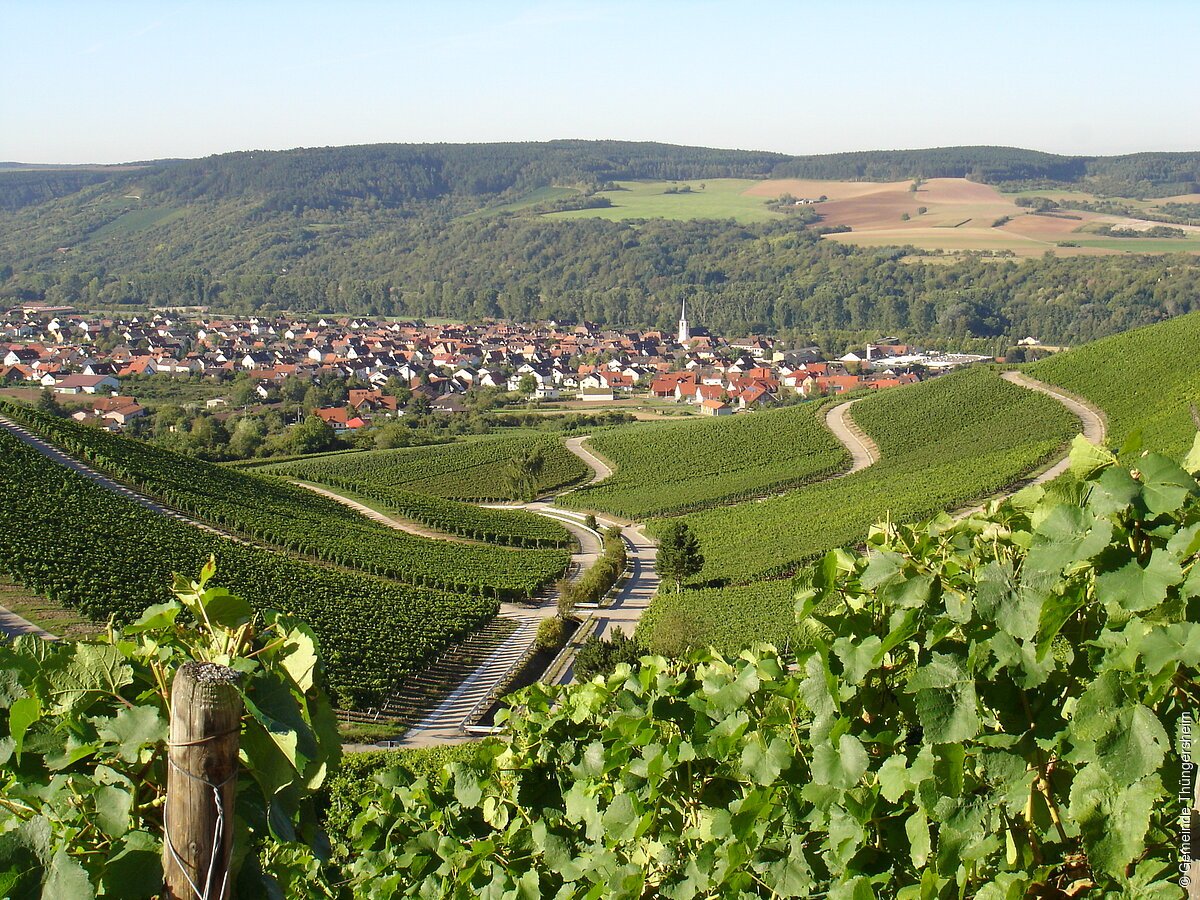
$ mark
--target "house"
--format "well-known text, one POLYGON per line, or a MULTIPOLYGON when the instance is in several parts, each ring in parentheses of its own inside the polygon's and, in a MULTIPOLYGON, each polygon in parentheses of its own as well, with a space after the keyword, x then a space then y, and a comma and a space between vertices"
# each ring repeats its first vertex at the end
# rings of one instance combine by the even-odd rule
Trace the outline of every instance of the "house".
POLYGON ((53 390, 57 393, 72 395, 82 394, 93 394, 119 390, 119 381, 112 376, 68 375, 55 381, 53 390))
POLYGON ((728 404, 718 399, 705 399, 700 404, 700 410, 701 414, 711 416, 721 416, 732 415, 734 411, 728 404))
POLYGON ((579 399, 586 402, 612 402, 615 398, 612 388, 601 387, 585 387, 580 388, 579 399))

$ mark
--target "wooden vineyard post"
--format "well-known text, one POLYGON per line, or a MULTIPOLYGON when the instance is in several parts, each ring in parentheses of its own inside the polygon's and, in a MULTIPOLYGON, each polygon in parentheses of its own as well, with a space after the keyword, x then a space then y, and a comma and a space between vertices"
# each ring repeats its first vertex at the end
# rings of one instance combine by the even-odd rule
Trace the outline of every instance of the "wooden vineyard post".
POLYGON ((234 804, 236 792, 241 704, 237 671, 214 663, 188 662, 178 669, 172 686, 167 789, 164 813, 164 865, 165 895, 172 900, 227 900, 230 896, 234 804))

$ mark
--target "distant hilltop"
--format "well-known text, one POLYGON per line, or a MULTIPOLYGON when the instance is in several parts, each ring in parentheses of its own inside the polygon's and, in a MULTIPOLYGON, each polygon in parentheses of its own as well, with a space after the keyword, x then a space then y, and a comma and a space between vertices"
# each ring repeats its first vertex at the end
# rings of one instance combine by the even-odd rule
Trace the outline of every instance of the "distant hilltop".
POLYGON ((340 208, 360 201, 392 207, 447 196, 493 196, 561 183, 601 184, 619 180, 659 180, 746 177, 881 181, 945 177, 967 178, 1007 189, 1069 186, 1103 196, 1166 197, 1200 191, 1200 151, 1138 153, 1119 156, 1067 156, 1017 148, 984 146, 865 151, 793 157, 771 152, 691 147, 649 142, 559 140, 547 142, 459 144, 382 144, 269 151, 239 151, 199 159, 132 162, 117 166, 60 166, 13 162, 0 163, 0 209, 12 210, 68 195, 103 181, 134 184, 164 202, 196 199, 267 198, 270 206, 307 209, 340 208))

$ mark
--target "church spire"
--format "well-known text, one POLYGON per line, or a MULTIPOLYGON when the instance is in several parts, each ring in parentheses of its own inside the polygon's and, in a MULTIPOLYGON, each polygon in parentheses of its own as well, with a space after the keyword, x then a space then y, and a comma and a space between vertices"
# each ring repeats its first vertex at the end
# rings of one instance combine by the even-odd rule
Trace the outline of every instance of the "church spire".
POLYGON ((682 303, 681 316, 678 328, 678 342, 682 344, 690 340, 690 329, 686 314, 686 298, 682 303))

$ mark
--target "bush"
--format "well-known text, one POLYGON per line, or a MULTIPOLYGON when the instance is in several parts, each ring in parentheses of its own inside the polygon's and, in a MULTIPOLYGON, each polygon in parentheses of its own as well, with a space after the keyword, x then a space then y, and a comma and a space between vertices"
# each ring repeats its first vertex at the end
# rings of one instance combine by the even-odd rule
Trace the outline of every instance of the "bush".
POLYGON ((542 620, 539 624, 535 639, 535 645, 539 651, 553 652, 561 646, 565 637, 565 628, 564 621, 557 617, 550 617, 542 620))
POLYGON ((576 654, 573 665, 575 682, 583 684, 598 675, 606 676, 612 673, 618 664, 627 663, 635 667, 642 656, 649 652, 636 638, 628 637, 623 631, 615 631, 609 639, 603 639, 593 635, 585 641, 576 654))

